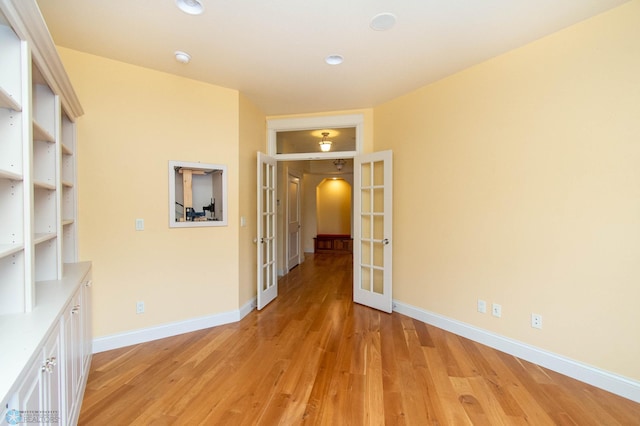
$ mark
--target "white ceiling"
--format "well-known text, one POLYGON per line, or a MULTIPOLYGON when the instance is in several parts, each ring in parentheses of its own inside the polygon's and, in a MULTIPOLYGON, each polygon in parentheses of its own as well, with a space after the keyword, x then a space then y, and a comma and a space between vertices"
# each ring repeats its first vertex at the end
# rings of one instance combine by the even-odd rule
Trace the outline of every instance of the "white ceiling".
POLYGON ((187 15, 177 8, 174 0, 37 0, 55 42, 61 46, 238 90, 269 115, 328 111, 372 107, 485 60, 530 42, 621 4, 628 0, 201 0, 206 11, 200 16, 187 15), (387 31, 374 31, 368 25, 375 14, 391 12, 398 18, 395 26, 387 31), (177 50, 187 51, 193 58, 186 66, 175 61, 173 54, 177 50), (342 65, 327 65, 323 59, 330 54, 341 54, 345 59, 342 65))

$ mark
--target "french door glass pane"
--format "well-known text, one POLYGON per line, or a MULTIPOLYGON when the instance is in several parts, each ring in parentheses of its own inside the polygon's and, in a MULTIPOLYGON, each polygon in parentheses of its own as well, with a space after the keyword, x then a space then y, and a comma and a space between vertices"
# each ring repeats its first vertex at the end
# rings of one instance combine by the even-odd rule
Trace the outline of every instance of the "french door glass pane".
POLYGON ((363 163, 361 166, 361 186, 364 187, 370 187, 372 182, 371 179, 371 167, 370 163, 363 163))
POLYGON ((364 213, 370 213, 371 211, 371 190, 367 189, 363 189, 361 192, 361 212, 364 213))
POLYGON ((383 294, 384 284, 383 270, 381 269, 374 269, 373 272, 373 286, 372 291, 379 294, 383 294))
POLYGON ((382 240, 384 237, 384 217, 382 216, 373 216, 373 238, 376 240, 382 240))
POLYGON ((380 243, 374 243, 373 248, 373 265, 379 267, 383 267, 384 265, 384 245, 380 243))
POLYGON ((373 195, 374 199, 373 206, 373 211, 377 213, 383 213, 384 211, 384 189, 382 188, 375 188, 374 191, 373 195))
POLYGON ((369 267, 361 267, 361 280, 360 285, 361 289, 368 291, 371 291, 371 271, 369 267))
MULTIPOLYGON (((371 239, 371 216, 369 215, 362 215, 361 218, 361 237, 364 239, 371 239)), ((374 220, 375 222, 375 217, 374 220)))
POLYGON ((373 168, 374 166, 373 172, 374 176, 373 181, 373 185, 375 186, 379 186, 384 185, 384 165, 383 161, 378 161, 373 163, 373 168))

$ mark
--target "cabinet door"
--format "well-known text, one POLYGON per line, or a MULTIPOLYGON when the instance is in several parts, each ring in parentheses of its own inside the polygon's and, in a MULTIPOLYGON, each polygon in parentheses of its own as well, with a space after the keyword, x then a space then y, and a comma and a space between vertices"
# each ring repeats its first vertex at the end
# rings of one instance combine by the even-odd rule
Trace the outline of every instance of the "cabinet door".
POLYGON ((62 373, 63 369, 63 365, 61 361, 60 329, 58 326, 50 336, 44 347, 44 362, 40 369, 43 376, 42 385, 42 392, 43 412, 39 414, 41 423, 64 423, 63 398, 63 392, 62 388, 63 378, 62 373))
MULTIPOLYGON (((91 271, 89 271, 82 282, 83 291, 82 329, 83 334, 82 338, 83 368, 82 375, 89 375, 90 364, 92 355, 92 276, 91 271)), ((82 378, 86 381, 86 376, 82 378)))
POLYGON ((62 386, 61 368, 59 361, 61 352, 60 347, 60 334, 57 327, 47 340, 38 358, 27 370, 27 375, 11 400, 12 406, 8 407, 18 423, 28 423, 53 424, 63 423, 62 399, 61 384, 62 386))
POLYGON ((42 369, 44 360, 39 358, 28 370, 27 376, 19 388, 13 400, 16 405, 9 407, 13 413, 14 418, 19 421, 24 421, 23 416, 28 413, 38 412, 44 409, 43 393, 44 377, 42 369))
POLYGON ((65 374, 64 401, 65 411, 72 419, 77 408, 78 397, 82 380, 82 364, 83 360, 82 349, 82 288, 79 288, 73 297, 70 303, 65 307, 62 319, 65 374))

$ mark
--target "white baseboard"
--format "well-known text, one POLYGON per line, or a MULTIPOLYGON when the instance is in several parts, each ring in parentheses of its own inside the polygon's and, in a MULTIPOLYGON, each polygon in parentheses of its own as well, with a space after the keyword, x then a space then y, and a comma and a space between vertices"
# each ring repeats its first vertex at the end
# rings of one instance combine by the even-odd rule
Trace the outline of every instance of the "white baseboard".
POLYGON ((256 299, 254 298, 237 310, 203 317, 190 319, 178 322, 170 323, 148 328, 135 330, 107 336, 95 338, 93 341, 93 353, 97 353, 155 340, 212 327, 231 323, 239 321, 252 311, 256 306, 256 299))
POLYGON ((640 402, 640 382, 599 369, 542 349, 484 330, 462 322, 452 319, 394 300, 393 305, 394 311, 477 342, 544 367, 626 398, 636 402, 640 402))
POLYGON ((241 307, 239 311, 240 313, 240 319, 244 318, 246 316, 257 307, 257 298, 254 297, 254 298, 247 302, 242 306, 241 307))

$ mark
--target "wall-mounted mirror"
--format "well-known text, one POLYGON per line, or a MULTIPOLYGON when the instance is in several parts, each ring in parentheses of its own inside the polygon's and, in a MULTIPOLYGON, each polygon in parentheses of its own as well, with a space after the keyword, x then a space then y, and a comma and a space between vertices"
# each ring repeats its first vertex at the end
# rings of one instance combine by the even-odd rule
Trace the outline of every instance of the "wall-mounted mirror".
POLYGON ((169 227, 178 227, 227 226, 227 170, 226 165, 175 161, 169 161, 169 227))

